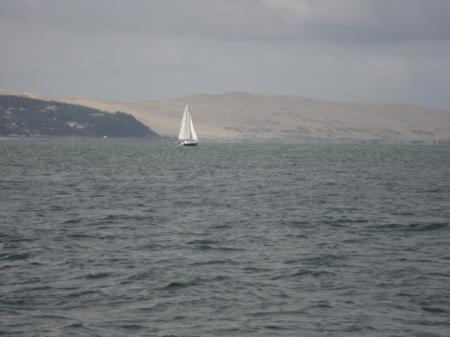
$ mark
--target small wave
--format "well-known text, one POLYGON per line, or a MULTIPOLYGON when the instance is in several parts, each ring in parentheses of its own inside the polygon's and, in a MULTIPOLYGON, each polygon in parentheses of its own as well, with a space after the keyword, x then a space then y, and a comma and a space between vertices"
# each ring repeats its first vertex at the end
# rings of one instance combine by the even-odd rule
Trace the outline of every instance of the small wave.
MULTIPOLYGON (((52 286, 48 285, 41 285, 39 286, 31 287, 27 287, 26 290, 29 291, 43 291, 55 289, 52 286)), ((39 278, 36 282, 36 283, 41 281, 39 278)))
POLYGON ((89 238, 93 237, 87 234, 81 233, 76 233, 75 234, 71 234, 67 235, 68 238, 77 239, 81 239, 89 238))
POLYGON ((50 205, 48 208, 49 211, 57 211, 64 210, 64 208, 62 206, 58 205, 50 205))
POLYGON ((439 188, 435 188, 433 189, 429 189, 421 191, 418 191, 418 193, 440 193, 444 191, 446 191, 442 188, 443 189, 439 188))
POLYGON ((168 290, 170 291, 180 289, 188 288, 195 285, 199 285, 203 283, 209 283, 213 281, 220 281, 227 280, 230 278, 227 276, 222 275, 218 275, 210 279, 193 279, 189 281, 173 281, 161 288, 164 290, 168 290))
POLYGON ((335 227, 341 227, 346 225, 355 224, 365 224, 369 222, 369 219, 359 218, 356 219, 348 218, 343 217, 343 218, 324 220, 319 221, 320 224, 323 224, 335 227))
POLYGON ((16 254, 12 254, 7 256, 5 259, 6 260, 14 261, 19 260, 24 260, 28 259, 31 255, 28 253, 18 253, 16 254))
POLYGON ((204 261, 191 263, 191 266, 204 266, 208 265, 223 264, 231 264, 235 263, 231 260, 210 260, 208 261, 204 261))
POLYGON ((81 323, 75 322, 77 323, 71 323, 64 326, 66 328, 84 328, 85 326, 81 323))
POLYGON ((155 274, 153 270, 145 270, 147 271, 143 271, 133 274, 130 275, 126 278, 127 279, 120 282, 122 284, 128 284, 132 282, 142 280, 146 280, 155 276, 155 274))
POLYGON ((295 227, 303 227, 312 225, 311 223, 307 221, 294 220, 292 221, 282 221, 281 224, 284 225, 295 227))
POLYGON ((422 310, 432 313, 446 313, 449 311, 443 308, 433 307, 424 306, 423 305, 422 310))
POLYGON ((276 325, 265 325, 264 328, 271 330, 281 330, 285 329, 284 327, 276 325))
POLYGON ((201 244, 203 245, 199 245, 195 246, 196 249, 203 250, 212 250, 213 248, 212 246, 205 244, 201 244))
POLYGON ((422 231, 435 230, 444 229, 449 227, 449 223, 444 223, 434 222, 436 223, 424 224, 414 224, 413 226, 418 228, 415 230, 422 231))
POLYGON ((219 224, 221 225, 217 225, 213 226, 213 228, 218 229, 227 229, 232 228, 232 226, 228 224, 219 224))
POLYGON ((272 269, 257 267, 246 267, 242 269, 242 270, 247 273, 254 273, 267 272, 271 270, 272 269))
MULTIPOLYGON (((99 334, 94 334, 94 329, 80 322, 74 322, 62 326, 63 329, 66 330, 76 330, 75 336, 76 335, 80 335, 80 332, 84 337, 85 333, 84 332, 88 333, 90 335, 95 335, 97 336, 99 334)), ((69 335, 73 335, 72 333, 69 335)))
POLYGON ((91 279, 91 280, 104 278, 108 277, 112 275, 110 272, 93 272, 88 274, 84 277, 87 279, 91 279))
POLYGON ((44 313, 46 314, 41 314, 33 315, 33 318, 38 319, 46 319, 61 320, 65 320, 69 319, 69 317, 61 315, 51 314, 44 313))
POLYGON ((20 298, 11 298, 5 297, 0 300, 0 305, 2 309, 6 306, 8 309, 8 307, 11 308, 18 306, 23 306, 23 307, 27 306, 31 306, 33 303, 33 301, 28 299, 20 298))
POLYGON ((275 316, 292 315, 300 315, 305 313, 305 311, 297 309, 292 309, 294 310, 288 310, 270 311, 266 311, 252 312, 245 314, 249 316, 260 317, 267 317, 265 316, 271 317, 275 316))
POLYGON ((396 294, 395 295, 395 296, 404 297, 412 298, 416 296, 416 295, 404 292, 400 292, 396 294))
POLYGON ((196 239, 198 240, 193 240, 186 243, 189 245, 203 245, 216 244, 221 242, 215 240, 201 239, 196 239))
POLYGON ((321 270, 316 271, 304 269, 306 270, 301 270, 295 273, 290 274, 280 275, 273 277, 272 280, 276 280, 286 278, 300 278, 310 276, 314 278, 319 278, 325 276, 334 276, 335 274, 334 272, 322 270, 321 270))
POLYGON ((85 296, 89 295, 90 297, 94 297, 94 295, 98 295, 100 293, 99 291, 91 290, 83 290, 75 292, 69 293, 66 296, 70 298, 76 298, 85 296))
POLYGON ((329 308, 333 308, 333 306, 328 303, 322 302, 315 304, 311 307, 325 309, 329 308))
POLYGON ((433 222, 431 223, 417 223, 405 224, 393 223, 381 225, 376 227, 377 230, 406 231, 416 232, 417 231, 429 231, 445 229, 449 227, 449 223, 439 222, 433 222))
POLYGON ((284 263, 287 264, 297 264, 303 261, 302 259, 288 259, 290 260, 285 260, 284 263))
POLYGON ((119 214, 110 214, 102 218, 102 220, 111 220, 122 219, 126 218, 126 216, 119 214))
POLYGON ((151 221, 155 219, 156 218, 151 215, 147 214, 142 215, 140 214, 109 214, 107 215, 102 217, 94 220, 88 225, 102 225, 121 222, 129 222, 127 221, 135 222, 139 222, 145 220, 151 221))
POLYGON ((0 235, 0 238, 5 242, 5 246, 11 245, 12 248, 14 243, 23 242, 31 242, 35 241, 35 239, 29 238, 25 238, 18 235, 3 234, 5 235, 0 235))
POLYGON ((315 267, 318 266, 333 266, 339 261, 345 260, 349 257, 343 256, 345 255, 326 254, 326 255, 310 257, 302 260, 304 264, 311 265, 315 267))
MULTIPOLYGON (((197 244, 193 247, 196 249, 203 250, 214 250, 227 252, 238 251, 244 251, 247 249, 242 248, 230 247, 224 246, 226 247, 215 246, 205 243, 195 243, 197 244)), ((204 241, 202 240, 197 240, 200 241, 204 241)), ((206 239, 205 242, 207 241, 206 239)))
POLYGON ((319 277, 326 276, 334 276, 335 274, 334 272, 321 270, 317 271, 312 271, 306 270, 308 271, 300 271, 292 275, 295 276, 299 276, 310 275, 317 278, 319 277))
POLYGON ((68 219, 62 222, 62 224, 77 224, 81 223, 81 219, 77 218, 73 219, 68 219))
POLYGON ((226 275, 219 275, 215 276, 212 280, 213 281, 220 281, 231 280, 232 278, 230 276, 226 275))
POLYGON ((2 270, 11 269, 15 267, 15 265, 11 264, 6 264, 8 265, 4 265, 0 266, 0 270, 2 270))
POLYGON ((119 327, 126 330, 134 330, 132 331, 140 330, 144 328, 145 328, 145 327, 141 325, 135 324, 129 323, 131 324, 127 324, 121 325, 119 327))
POLYGON ((338 220, 339 223, 358 224, 367 223, 371 220, 363 218, 351 219, 343 218, 338 220))
POLYGON ((177 289, 189 287, 190 284, 189 283, 174 281, 165 286, 164 289, 168 290, 172 290, 177 289))
POLYGON ((35 261, 31 262, 30 261, 30 265, 35 266, 44 266, 45 264, 41 262, 35 261))

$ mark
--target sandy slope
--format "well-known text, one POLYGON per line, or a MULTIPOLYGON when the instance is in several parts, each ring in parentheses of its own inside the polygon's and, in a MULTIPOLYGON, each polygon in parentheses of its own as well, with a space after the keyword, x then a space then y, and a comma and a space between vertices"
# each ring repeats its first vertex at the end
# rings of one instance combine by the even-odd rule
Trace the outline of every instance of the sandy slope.
MULTIPOLYGON (((194 95, 157 101, 123 102, 78 98, 56 97, 48 97, 35 94, 21 93, 28 96, 42 99, 53 100, 83 105, 111 112, 122 111, 130 113, 161 135, 172 137, 176 137, 185 103, 189 103, 199 139, 221 141, 262 141, 273 140, 287 142, 361 140, 410 141, 428 141, 450 139, 450 111, 403 104, 336 103, 310 99, 299 96, 265 96, 239 92, 233 92, 220 95, 194 95)), ((0 94, 13 94, 5 90, 0 90, 0 94)))

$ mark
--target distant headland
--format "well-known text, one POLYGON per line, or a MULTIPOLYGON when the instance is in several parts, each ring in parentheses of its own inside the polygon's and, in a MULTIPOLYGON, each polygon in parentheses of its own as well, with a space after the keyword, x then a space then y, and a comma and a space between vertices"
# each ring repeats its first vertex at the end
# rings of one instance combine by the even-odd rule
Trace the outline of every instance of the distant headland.
MULTIPOLYGON (((215 95, 202 94, 171 98, 162 100, 126 102, 84 98, 52 97, 29 93, 22 93, 0 90, 0 95, 21 95, 23 100, 27 97, 47 101, 40 103, 38 111, 43 110, 50 116, 54 113, 52 106, 69 108, 61 103, 75 104, 78 108, 72 108, 70 115, 61 120, 59 128, 65 132, 84 133, 79 125, 86 125, 75 117, 85 118, 82 112, 94 118, 96 114, 101 114, 104 121, 117 121, 111 132, 116 135, 147 135, 148 131, 134 122, 138 121, 163 137, 175 138, 178 133, 179 125, 185 105, 189 104, 200 141, 227 142, 272 142, 291 143, 324 142, 328 143, 343 142, 424 143, 450 143, 450 111, 402 103, 397 104, 349 102, 332 102, 291 95, 261 95, 244 92, 232 92, 215 95), (132 123, 128 115, 113 113, 122 110, 137 119, 132 123), (124 122, 130 120, 130 125, 124 122)), ((105 128, 95 131, 95 135, 103 135, 106 131, 106 125, 102 124, 105 128)), ((1 113, 4 119, 8 107, 3 105, 1 113)), ((43 117, 34 113, 34 117, 43 117)), ((47 128, 45 132, 53 132, 47 128)))
POLYGON ((24 137, 35 136, 33 137, 46 136, 76 136, 99 137, 135 137, 158 138, 158 134, 129 114, 121 112, 117 112, 111 113, 88 107, 54 101, 49 101, 14 95, 0 95, 0 136, 7 137, 19 136, 24 137))

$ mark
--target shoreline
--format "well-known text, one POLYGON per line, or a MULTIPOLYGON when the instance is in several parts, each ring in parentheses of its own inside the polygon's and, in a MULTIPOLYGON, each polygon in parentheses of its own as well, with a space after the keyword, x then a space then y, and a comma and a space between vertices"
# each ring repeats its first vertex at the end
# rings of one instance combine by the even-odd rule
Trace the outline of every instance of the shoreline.
MULTIPOLYGON (((294 141, 279 139, 256 139, 252 140, 232 139, 202 139, 199 144, 240 144, 244 145, 251 144, 263 144, 286 145, 319 144, 330 145, 348 144, 363 145, 443 145, 450 145, 450 139, 434 140, 414 140, 410 141, 394 140, 371 139, 363 140, 339 139, 314 139, 299 141, 294 141)), ((133 141, 158 143, 174 143, 176 142, 173 137, 162 137, 157 139, 150 137, 107 137, 105 138, 101 136, 55 136, 47 135, 35 136, 0 136, 0 141, 25 141, 66 140, 74 140, 100 141, 104 142, 111 141, 133 141)))

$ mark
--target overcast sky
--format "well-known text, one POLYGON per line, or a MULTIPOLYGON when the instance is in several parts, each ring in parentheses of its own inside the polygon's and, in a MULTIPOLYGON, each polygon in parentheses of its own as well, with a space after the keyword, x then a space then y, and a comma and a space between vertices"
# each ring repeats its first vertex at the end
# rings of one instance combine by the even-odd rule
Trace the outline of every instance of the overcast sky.
POLYGON ((293 94, 329 100, 350 101, 405 102, 450 108, 450 0, 0 0, 0 88, 35 92, 51 95, 80 96, 121 100, 159 99, 196 93, 221 93, 229 91, 246 91, 263 94, 293 94))

